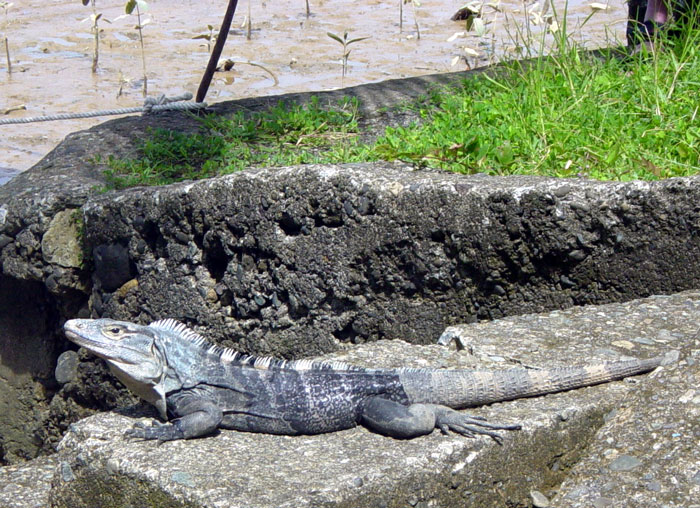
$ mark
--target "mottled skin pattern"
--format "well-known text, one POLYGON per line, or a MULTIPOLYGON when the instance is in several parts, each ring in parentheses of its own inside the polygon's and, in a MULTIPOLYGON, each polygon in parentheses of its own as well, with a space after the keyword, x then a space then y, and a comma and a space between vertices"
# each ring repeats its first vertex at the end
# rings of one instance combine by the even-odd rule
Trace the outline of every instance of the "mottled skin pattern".
POLYGON ((513 369, 500 371, 435 370, 431 369, 364 369, 338 362, 285 361, 251 356, 209 344, 201 337, 174 320, 157 321, 147 326, 105 319, 91 320, 74 319, 65 323, 65 332, 69 339, 106 360, 114 373, 128 388, 157 408, 162 418, 171 422, 150 427, 136 427, 126 432, 129 436, 163 441, 204 436, 219 428, 287 435, 326 433, 363 425, 377 432, 397 438, 410 438, 430 433, 436 428, 469 436, 485 433, 500 442, 500 436, 494 430, 518 430, 520 425, 496 425, 453 409, 477 406, 494 402, 555 392, 609 381, 649 371, 660 365, 660 359, 634 360, 589 366, 542 370, 513 369))

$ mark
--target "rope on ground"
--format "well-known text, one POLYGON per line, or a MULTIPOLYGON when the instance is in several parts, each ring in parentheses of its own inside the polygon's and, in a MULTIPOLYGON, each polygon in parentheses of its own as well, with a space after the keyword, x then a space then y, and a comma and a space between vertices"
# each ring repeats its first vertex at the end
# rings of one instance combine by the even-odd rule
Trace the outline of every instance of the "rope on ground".
POLYGON ((0 119, 0 125, 11 124, 17 124, 70 119, 87 118, 114 115, 120 115, 140 112, 145 115, 168 110, 181 110, 202 109, 207 107, 207 102, 201 102, 199 103, 191 101, 192 97, 192 93, 186 93, 179 96, 171 97, 166 97, 162 95, 156 98, 152 97, 146 98, 143 106, 137 107, 114 109, 81 113, 67 113, 43 116, 11 119, 0 119))

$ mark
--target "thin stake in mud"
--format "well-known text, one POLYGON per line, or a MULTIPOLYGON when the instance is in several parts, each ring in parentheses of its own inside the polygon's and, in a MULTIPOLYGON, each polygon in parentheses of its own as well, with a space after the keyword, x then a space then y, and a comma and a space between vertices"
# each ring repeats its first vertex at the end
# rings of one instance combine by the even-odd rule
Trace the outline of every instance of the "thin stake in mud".
POLYGON ((9 45, 7 37, 5 37, 4 40, 7 64, 7 71, 10 75, 12 72, 11 61, 9 51, 9 45))
POLYGON ((252 25, 251 14, 251 0, 248 0, 248 11, 246 23, 246 38, 247 40, 251 40, 252 25))
POLYGON ((230 29, 231 23, 237 6, 238 0, 230 0, 217 38, 204 74, 201 81, 197 92, 195 101, 199 103, 203 102, 215 71, 230 29))

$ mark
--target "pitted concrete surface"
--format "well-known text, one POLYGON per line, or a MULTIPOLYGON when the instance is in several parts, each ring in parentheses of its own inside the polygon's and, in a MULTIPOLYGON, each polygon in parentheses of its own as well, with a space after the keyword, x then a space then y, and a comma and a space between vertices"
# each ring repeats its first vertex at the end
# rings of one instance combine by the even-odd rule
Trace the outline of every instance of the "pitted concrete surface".
POLYGON ((652 373, 618 382, 547 396, 496 404, 473 412, 501 422, 523 422, 524 430, 507 433, 503 447, 485 438, 469 440, 459 436, 432 435, 405 442, 379 436, 360 428, 319 436, 287 437, 222 431, 218 436, 195 440, 163 443, 125 441, 122 435, 137 420, 128 416, 108 412, 76 423, 62 443, 51 499, 52 506, 94 506, 95 499, 109 500, 109 506, 126 506, 138 499, 147 500, 147 506, 247 507, 326 506, 531 506, 531 498, 551 499, 551 506, 616 506, 683 507, 696 506, 699 491, 698 408, 700 292, 694 291, 615 304, 582 307, 545 314, 517 316, 486 323, 456 327, 449 332, 460 336, 469 347, 458 352, 441 346, 416 346, 397 341, 384 341, 348 348, 329 357, 368 366, 471 367, 501 368, 516 365, 543 367, 590 363, 628 357, 666 356, 666 364, 652 373))

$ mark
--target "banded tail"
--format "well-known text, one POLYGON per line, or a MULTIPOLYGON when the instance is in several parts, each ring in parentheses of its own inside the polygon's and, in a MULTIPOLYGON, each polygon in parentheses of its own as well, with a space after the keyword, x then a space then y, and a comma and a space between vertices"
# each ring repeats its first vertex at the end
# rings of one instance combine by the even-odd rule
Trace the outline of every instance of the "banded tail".
POLYGON ((552 393, 608 382, 651 371, 661 364, 662 356, 650 359, 621 361, 580 367, 570 367, 536 370, 519 368, 497 371, 443 370, 406 370, 400 374, 400 380, 411 403, 425 403, 440 404, 456 409, 479 406, 491 403, 552 393))

